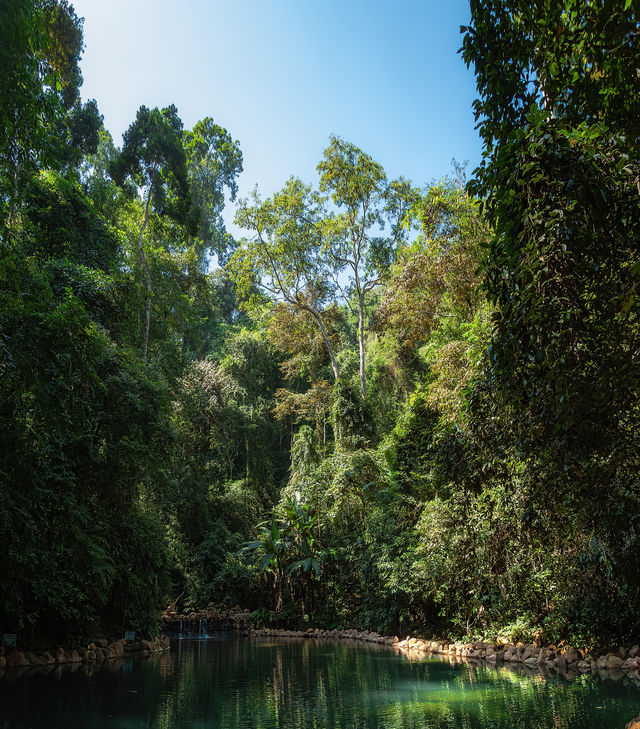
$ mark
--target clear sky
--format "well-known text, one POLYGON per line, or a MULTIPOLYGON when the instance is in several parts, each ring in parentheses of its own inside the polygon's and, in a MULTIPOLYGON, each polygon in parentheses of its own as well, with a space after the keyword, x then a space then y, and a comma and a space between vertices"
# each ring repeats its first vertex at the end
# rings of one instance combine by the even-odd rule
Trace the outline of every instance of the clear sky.
POLYGON ((421 186, 450 172, 452 159, 469 162, 470 171, 479 163, 481 151, 471 107, 475 92, 474 76, 456 52, 462 43, 459 28, 470 20, 467 0, 217 0, 71 0, 79 16, 85 18, 85 50, 81 66, 84 78, 83 98, 95 98, 117 145, 141 104, 151 107, 175 103, 186 127, 192 127, 199 119, 210 116, 239 140, 244 157, 244 172, 239 181, 241 195, 245 195, 257 184, 264 196, 276 191, 292 173, 309 183, 317 180, 315 169, 332 132, 359 146, 384 166, 390 178, 402 175, 421 186))

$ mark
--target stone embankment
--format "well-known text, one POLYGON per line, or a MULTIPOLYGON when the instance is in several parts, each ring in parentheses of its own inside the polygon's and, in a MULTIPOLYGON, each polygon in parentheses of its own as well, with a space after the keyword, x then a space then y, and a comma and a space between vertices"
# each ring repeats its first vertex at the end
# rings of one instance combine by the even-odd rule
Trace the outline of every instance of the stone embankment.
POLYGON ((5 647, 0 647, 0 678, 7 671, 14 669, 21 669, 80 664, 95 664, 105 661, 115 661, 123 659, 125 654, 136 653, 142 655, 149 655, 169 650, 169 639, 165 636, 150 641, 144 640, 130 646, 124 639, 112 642, 105 639, 98 639, 90 643, 85 647, 66 649, 60 646, 55 650, 42 653, 36 653, 15 649, 7 654, 5 647))
POLYGON ((249 635, 260 637, 292 637, 310 639, 316 639, 320 638, 331 639, 342 639, 357 640, 384 645, 397 647, 400 643, 399 638, 395 636, 394 637, 384 636, 374 632, 351 630, 337 630, 308 629, 304 631, 295 630, 263 628, 264 629, 249 629, 249 635))
POLYGON ((174 605, 168 605, 162 616, 164 633, 171 635, 179 635, 187 637, 204 635, 209 632, 224 631, 237 631, 243 633, 247 632, 252 626, 252 615, 250 611, 237 606, 229 609, 210 603, 206 609, 192 611, 185 613, 178 613, 174 605))
POLYGON ((598 670, 619 671, 640 675, 640 648, 637 644, 628 650, 621 647, 614 651, 604 652, 590 652, 579 650, 569 645, 543 647, 530 644, 519 643, 515 644, 479 641, 470 643, 459 643, 443 641, 432 641, 409 637, 397 644, 398 649, 409 655, 414 654, 437 654, 455 656, 464 659, 474 659, 496 664, 504 662, 534 667, 538 666, 563 671, 589 672, 598 670))

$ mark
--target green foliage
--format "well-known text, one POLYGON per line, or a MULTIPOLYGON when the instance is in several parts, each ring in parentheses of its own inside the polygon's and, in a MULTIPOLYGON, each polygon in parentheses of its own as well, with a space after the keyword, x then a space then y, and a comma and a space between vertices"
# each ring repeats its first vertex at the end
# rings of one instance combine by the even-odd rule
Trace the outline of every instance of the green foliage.
POLYGON ((0 195, 3 212, 0 249, 0 622, 27 644, 132 629, 152 635, 164 600, 195 608, 213 600, 258 608, 264 619, 385 630, 530 639, 623 642, 640 632, 639 453, 640 278, 638 17, 633 3, 573 1, 533 4, 521 0, 473 1, 462 56, 475 66, 480 99, 474 104, 486 153, 466 191, 461 166, 455 177, 419 191, 403 178, 389 181, 382 167, 355 145, 333 136, 319 164, 320 191, 294 178, 270 198, 241 201, 235 218, 252 236, 235 244, 221 220, 225 191, 234 199, 243 160, 238 143, 208 117, 186 132, 175 108, 140 108, 119 151, 103 127, 95 102, 79 103, 81 24, 66 1, 7 2, 0 11, 4 53, 0 63, 0 195), (229 261, 225 271, 207 271, 212 255, 229 261))
POLYGON ((221 216, 225 203, 224 192, 225 186, 229 191, 231 201, 235 200, 237 189, 236 177, 242 172, 242 154, 238 142, 233 140, 227 130, 215 124, 211 118, 206 118, 196 124, 193 130, 185 134, 184 146, 186 150, 188 175, 193 202, 200 212, 198 232, 198 238, 202 246, 215 252, 222 263, 226 260, 230 249, 234 244, 232 237, 227 233, 221 216))
POLYGON ((123 136, 123 147, 120 155, 112 162, 110 171, 115 182, 121 185, 129 178, 139 188, 145 189, 146 196, 155 212, 184 222, 191 215, 191 227, 195 225, 197 218, 191 211, 192 202, 189 190, 186 156, 182 142, 182 134, 183 126, 175 106, 172 105, 164 109, 140 107, 133 122, 123 136))
POLYGON ((3 100, 0 112, 0 184, 3 206, 10 200, 9 210, 19 204, 23 183, 31 177, 36 169, 45 166, 59 168, 65 165, 69 141, 63 129, 78 121, 79 105, 75 110, 76 116, 66 114, 79 101, 79 88, 82 79, 78 64, 82 48, 82 23, 67 0, 6 0, 0 10, 0 32, 3 51, 0 62, 0 96, 3 100))

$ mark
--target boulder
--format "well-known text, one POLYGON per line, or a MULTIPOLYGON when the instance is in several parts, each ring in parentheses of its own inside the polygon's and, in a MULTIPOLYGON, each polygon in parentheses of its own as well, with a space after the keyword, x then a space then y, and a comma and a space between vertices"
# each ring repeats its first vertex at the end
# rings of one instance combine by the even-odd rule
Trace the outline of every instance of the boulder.
POLYGON ((607 659, 605 666, 607 670, 617 669, 621 668, 623 664, 623 660, 618 656, 614 655, 610 655, 607 659))
POLYGON ((634 719, 633 719, 625 725, 625 729, 640 729, 640 716, 639 716, 634 719))
POLYGON ((578 663, 580 657, 578 652, 574 647, 568 646, 564 649, 562 654, 568 664, 578 663))
POLYGON ((66 653, 62 647, 58 647, 55 654, 55 660, 56 664, 62 664, 68 662, 68 657, 66 653))
POLYGON ((27 666, 30 664, 26 658, 24 653, 20 651, 15 651, 10 654, 6 660, 6 664, 8 668, 18 667, 23 666, 27 666))
POLYGON ((80 663, 82 662, 82 658, 76 649, 72 649, 69 654, 69 662, 72 663, 80 663))
POLYGON ((122 658, 124 654, 124 645, 119 641, 112 643, 108 648, 108 658, 122 658))
POLYGON ((557 668, 561 670, 566 670, 567 666, 568 665, 565 657, 561 655, 561 656, 556 657, 553 661, 553 665, 557 668))
POLYGON ((621 667, 624 670, 630 670, 634 671, 640 669, 640 660, 634 657, 630 657, 624 661, 621 667))
POLYGON ((640 646, 636 645, 634 645, 629 651, 629 657, 633 657, 631 658, 637 657, 640 653, 640 646))

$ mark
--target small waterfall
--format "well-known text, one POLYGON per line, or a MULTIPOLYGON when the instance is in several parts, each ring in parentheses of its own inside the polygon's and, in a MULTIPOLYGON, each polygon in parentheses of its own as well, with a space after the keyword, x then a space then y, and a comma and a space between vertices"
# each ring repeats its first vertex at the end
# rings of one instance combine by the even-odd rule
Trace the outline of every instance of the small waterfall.
POLYGON ((183 631, 183 620, 184 619, 180 618, 179 623, 179 633, 182 637, 183 631))
POLYGON ((199 638, 203 633, 202 628, 202 618, 198 619, 198 634, 199 638))

